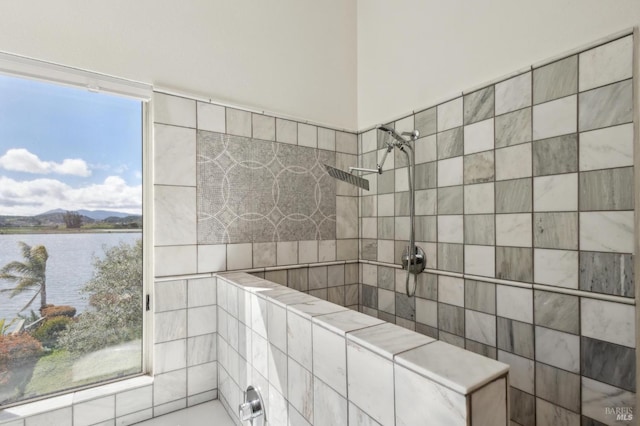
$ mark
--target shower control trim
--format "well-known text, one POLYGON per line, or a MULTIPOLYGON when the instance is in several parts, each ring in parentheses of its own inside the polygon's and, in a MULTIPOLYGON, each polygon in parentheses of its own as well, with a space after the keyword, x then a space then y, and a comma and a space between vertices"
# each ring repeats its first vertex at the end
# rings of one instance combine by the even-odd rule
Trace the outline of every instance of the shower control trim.
POLYGON ((258 389, 250 385, 244 393, 244 403, 240 404, 239 409, 239 416, 241 421, 249 421, 252 426, 263 426, 266 422, 266 414, 264 402, 258 389))

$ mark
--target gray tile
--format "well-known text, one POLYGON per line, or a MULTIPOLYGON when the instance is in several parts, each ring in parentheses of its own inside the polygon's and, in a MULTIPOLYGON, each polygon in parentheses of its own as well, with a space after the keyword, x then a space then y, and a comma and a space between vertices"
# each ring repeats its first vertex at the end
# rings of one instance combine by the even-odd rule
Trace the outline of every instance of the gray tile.
POLYGON ((554 330, 545 327, 535 326, 535 347, 536 345, 535 355, 536 361, 576 373, 580 373, 580 340, 579 336, 572 334, 554 330))
POLYGON ((312 290, 328 287, 328 271, 326 266, 319 267, 313 267, 309 268, 308 273, 308 281, 309 289, 312 290))
POLYGON ((465 341, 464 337, 458 336, 454 334, 449 333, 439 329, 438 336, 439 340, 446 343, 459 347, 463 349, 465 348, 465 341))
POLYGON ((634 184, 633 167, 626 168, 606 169, 580 173, 580 179, 579 186, 580 190, 579 197, 580 210, 584 211, 603 210, 633 210, 634 206, 634 197, 633 192, 634 184))
MULTIPOLYGON (((436 169, 437 162, 430 162, 426 163, 417 164, 414 171, 415 175, 415 190, 424 189, 437 188, 437 167, 436 169)), ((380 194, 380 186, 378 190, 380 194)))
POLYGON ((492 150, 466 156, 464 158, 464 183, 467 184, 481 183, 494 181, 495 177, 494 157, 494 153, 492 150))
POLYGON ((576 296, 567 295, 551 292, 535 290, 534 295, 534 316, 535 324, 561 331, 578 334, 580 325, 579 314, 579 298, 576 296))
POLYGON ((532 282, 533 276, 532 268, 533 266, 533 254, 532 249, 528 248, 502 247, 497 246, 496 249, 496 277, 502 279, 526 282, 532 282))
POLYGON ((436 242, 437 236, 436 216, 415 216, 415 240, 422 242, 436 242))
POLYGON ((495 216, 490 214, 485 215, 464 215, 464 240, 465 244, 482 245, 495 245, 495 216))
POLYGON ((438 329, 424 324, 418 323, 416 323, 416 329, 415 331, 421 334, 431 337, 435 339, 438 339, 438 329))
POLYGON ((345 284, 357 284, 359 281, 359 269, 357 264, 347 264, 349 265, 345 265, 345 284))
MULTIPOLYGON (((388 170, 383 173, 377 176, 377 193, 380 194, 393 193, 395 189, 395 174, 392 170, 388 170)), ((416 183, 417 181, 417 174, 416 176, 416 183)))
POLYGON ((377 227, 378 225, 377 232, 378 238, 383 239, 394 239, 394 217, 377 217, 377 227))
POLYGON ((340 286, 344 286, 345 282, 345 265, 333 265, 328 267, 327 274, 327 279, 329 288, 330 287, 340 286))
POLYGON ((438 214, 463 214, 463 187, 461 186, 456 186, 441 188, 437 188, 437 204, 438 214))
POLYGON ((302 268, 298 269, 292 269, 287 271, 287 287, 291 288, 296 290, 305 292, 309 290, 308 277, 308 268, 302 268))
POLYGON ((339 286, 337 287, 328 287, 328 300, 329 302, 337 304, 341 306, 346 306, 345 301, 345 286, 339 286))
POLYGON ((626 80, 621 82, 613 84, 585 92, 580 93, 579 98, 579 130, 584 131, 631 122, 633 119, 633 93, 632 80, 626 80))
POLYGON ((566 135, 533 142, 533 175, 538 176, 574 172, 578 170, 578 159, 577 138, 576 134, 566 135))
POLYGON ((373 152, 366 153, 361 156, 361 160, 360 167, 372 169, 375 169, 377 164, 377 151, 371 151, 373 152))
POLYGON ((250 137, 252 136, 252 114, 249 112, 230 108, 226 108, 226 133, 234 135, 250 137))
POLYGON ((382 311, 378 311, 378 318, 384 321, 389 323, 394 324, 396 323, 396 319, 395 315, 387 313, 382 311))
POLYGON ((580 426, 607 426, 607 425, 598 421, 585 416, 582 416, 580 426))
POLYGON ((366 260, 370 260, 377 261, 377 240, 373 239, 362 239, 361 254, 362 258, 366 260))
POLYGON ((447 271, 462 273, 464 264, 463 261, 463 244, 442 243, 438 243, 438 253, 437 258, 438 268, 447 271))
POLYGON ((495 284, 472 280, 465 280, 465 308, 479 311, 490 314, 495 314, 496 310, 496 305, 495 284))
POLYGON ((495 147, 500 148, 532 141, 532 117, 531 108, 529 107, 510 113, 495 117, 495 147))
POLYGON ((362 298, 361 303, 362 305, 370 308, 377 309, 378 305, 378 301, 377 297, 378 293, 377 288, 372 286, 362 284, 361 291, 362 298))
POLYGON ((436 117, 436 108, 435 107, 419 112, 415 114, 414 123, 416 130, 418 130, 421 137, 429 135, 436 133, 437 122, 436 117))
POLYGON ((376 194, 371 196, 364 196, 360 197, 361 209, 361 217, 369 217, 376 216, 375 212, 376 212, 377 208, 376 204, 377 202, 377 198, 376 194))
POLYGON ((603 341, 593 339, 586 337, 582 337, 581 344, 581 370, 583 375, 592 379, 634 392, 636 391, 636 384, 635 380, 636 374, 635 349, 630 348, 603 341))
POLYGON ((466 125, 487 119, 494 116, 494 86, 490 86, 464 96, 464 124, 466 125))
MULTIPOLYGON (((464 308, 442 303, 438 303, 438 322, 439 330, 459 336, 464 336, 464 308)), ((464 347, 464 342, 462 344, 464 347)))
POLYGON ((417 285, 415 296, 425 299, 433 300, 437 300, 437 291, 438 285, 437 281, 438 277, 437 275, 424 272, 418 275, 418 287, 417 285))
POLYGON ((634 297, 635 295, 633 259, 632 255, 626 254, 591 252, 583 252, 580 252, 580 289, 583 290, 620 296, 634 297))
POLYGON ((496 213, 519 213, 532 211, 532 179, 528 178, 496 182, 495 186, 496 196, 496 213))
POLYGON ((297 123, 293 121, 276 118, 276 141, 291 144, 297 144, 297 123))
MULTIPOLYGON (((396 317, 403 318, 411 321, 415 321, 415 297, 408 297, 403 291, 402 293, 396 292, 395 295, 395 313, 396 317)), ((410 277, 411 280, 414 277, 410 277)))
POLYGON ((534 247, 539 248, 565 249, 576 250, 578 247, 578 234, 577 230, 578 224, 578 214, 570 211, 565 213, 534 213, 534 247))
POLYGON ((396 192, 394 195, 394 216, 410 216, 410 201, 409 192, 396 192))
POLYGON ((538 426, 580 426, 580 415, 572 412, 554 404, 548 402, 539 398, 536 401, 536 417, 538 426))
POLYGON ((499 349, 532 359, 534 358, 534 336, 533 325, 505 318, 497 317, 497 346, 499 349))
POLYGON ((476 353, 492 359, 497 359, 497 351, 495 347, 483 344, 483 343, 476 342, 472 340, 466 339, 465 342, 465 349, 476 353))
POLYGON ((510 404, 511 420, 523 426, 535 426, 535 397, 514 387, 510 387, 510 404))
POLYGON ((553 401, 563 407, 576 412, 580 411, 580 376, 563 370, 540 363, 536 363, 536 390, 537 396, 549 401, 553 401))
POLYGON ((358 304, 359 290, 359 285, 357 284, 353 284, 351 285, 346 285, 344 286, 345 290, 345 306, 349 306, 356 305, 358 304))
POLYGON ((443 132, 437 134, 437 157, 439 160, 462 155, 464 146, 463 143, 463 127, 458 127, 453 129, 443 132))
POLYGON ((253 134, 253 138, 271 141, 275 141, 275 118, 258 114, 252 114, 253 134))
POLYGON ((536 104, 556 99, 573 94, 577 93, 578 83, 578 57, 575 55, 565 59, 557 61, 534 70, 533 73, 533 102, 536 104))
POLYGON ((393 151, 394 161, 394 168, 398 168, 405 167, 409 164, 407 153, 398 149, 394 149, 393 151))

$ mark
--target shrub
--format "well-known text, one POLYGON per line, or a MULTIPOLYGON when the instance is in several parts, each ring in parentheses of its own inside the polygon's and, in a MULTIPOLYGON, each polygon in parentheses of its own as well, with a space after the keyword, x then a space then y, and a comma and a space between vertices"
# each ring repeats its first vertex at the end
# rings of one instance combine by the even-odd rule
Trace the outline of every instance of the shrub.
POLYGON ((5 373, 9 371, 14 367, 26 364, 32 361, 40 356, 43 350, 41 343, 30 335, 26 333, 11 335, 4 335, 0 336, 0 377, 5 373))
POLYGON ((32 333, 32 336, 39 341, 45 346, 52 348, 57 347, 57 341, 61 332, 64 331, 73 320, 67 316, 57 316, 55 317, 47 318, 43 324, 32 333))
POLYGON ((62 316, 72 318, 76 315, 76 308, 69 306, 61 305, 57 306, 49 305, 43 309, 42 309, 41 313, 43 317, 48 318, 58 317, 62 316))

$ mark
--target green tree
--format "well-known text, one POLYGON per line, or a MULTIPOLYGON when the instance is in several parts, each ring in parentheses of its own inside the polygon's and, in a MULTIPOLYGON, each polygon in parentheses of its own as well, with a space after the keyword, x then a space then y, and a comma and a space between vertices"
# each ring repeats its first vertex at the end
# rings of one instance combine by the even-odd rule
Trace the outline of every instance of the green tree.
POLYGON ((48 254, 44 245, 37 245, 32 247, 23 242, 17 242, 19 243, 24 261, 12 261, 5 265, 0 271, 0 279, 15 283, 16 287, 0 290, 3 292, 10 292, 10 298, 29 290, 36 290, 36 292, 26 305, 20 311, 20 312, 30 306, 39 294, 40 296, 41 310, 47 305, 46 280, 46 265, 48 258, 48 254))
POLYGON ((138 240, 134 245, 123 243, 107 250, 103 259, 94 258, 94 276, 81 291, 88 295, 90 305, 93 309, 80 315, 60 335, 58 343, 69 351, 83 353, 95 351, 110 346, 140 338, 142 334, 142 286, 143 282, 142 267, 142 241, 138 240))
POLYGON ((82 217, 79 213, 75 212, 67 211, 63 214, 63 219, 67 228, 72 229, 78 229, 81 227, 82 223, 82 217))

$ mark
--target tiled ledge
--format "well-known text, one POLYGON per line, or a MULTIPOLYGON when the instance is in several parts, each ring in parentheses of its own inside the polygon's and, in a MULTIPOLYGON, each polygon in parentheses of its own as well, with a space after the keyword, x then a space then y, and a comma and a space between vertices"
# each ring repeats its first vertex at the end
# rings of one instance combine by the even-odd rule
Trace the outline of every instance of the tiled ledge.
MULTIPOLYGON (((446 276, 490 283, 499 284, 515 287, 531 289, 589 298, 599 300, 607 301, 632 305, 636 304, 635 298, 631 298, 611 295, 561 287, 532 283, 526 283, 474 275, 444 271, 436 269, 425 269, 424 272, 432 274, 446 276)), ((374 261, 364 260, 360 259, 359 263, 367 264, 386 267, 397 269, 402 269, 401 265, 374 261)))
POLYGON ((270 302, 285 307, 287 311, 311 320, 313 325, 338 335, 392 362, 396 366, 400 366, 436 384, 444 387, 466 397, 486 385, 508 374, 510 366, 465 350, 366 315, 313 297, 297 291, 241 272, 218 273, 218 286, 222 280, 270 302))

